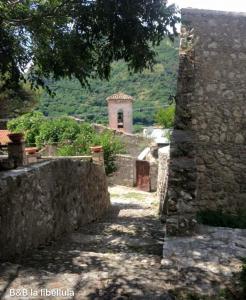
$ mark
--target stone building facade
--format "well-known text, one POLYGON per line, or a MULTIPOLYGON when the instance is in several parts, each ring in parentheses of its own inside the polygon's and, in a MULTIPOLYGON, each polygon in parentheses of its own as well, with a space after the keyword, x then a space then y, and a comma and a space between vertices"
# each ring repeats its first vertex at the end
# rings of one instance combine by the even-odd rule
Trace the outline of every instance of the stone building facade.
POLYGON ((181 49, 176 109, 175 131, 172 138, 169 171, 168 189, 167 196, 165 200, 167 211, 162 211, 163 216, 167 216, 167 233, 172 234, 180 233, 189 234, 196 226, 196 212, 203 210, 217 210, 236 215, 241 210, 246 208, 246 89, 245 85, 246 75, 246 14, 190 9, 183 9, 182 14, 183 32, 181 49))
POLYGON ((133 98, 123 93, 117 93, 107 98, 108 105, 108 109, 109 127, 116 130, 125 132, 126 133, 132 133, 133 125, 133 110, 132 108, 133 98))

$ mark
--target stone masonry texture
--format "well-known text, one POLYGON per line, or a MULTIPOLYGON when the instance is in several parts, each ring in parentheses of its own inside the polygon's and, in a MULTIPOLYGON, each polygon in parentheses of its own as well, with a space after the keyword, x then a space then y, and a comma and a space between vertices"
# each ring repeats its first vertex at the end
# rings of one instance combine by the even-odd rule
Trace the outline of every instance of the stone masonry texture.
POLYGON ((172 139, 171 146, 169 173, 168 192, 165 200, 168 208, 167 229, 168 234, 188 234, 196 227, 196 212, 203 210, 218 210, 235 215, 241 210, 246 209, 246 90, 245 86, 246 72, 246 14, 189 9, 183 9, 182 14, 182 23, 190 30, 194 30, 193 46, 180 56, 176 112, 175 129, 172 139))
POLYGON ((159 202, 159 213, 162 214, 162 218, 166 216, 166 211, 164 206, 167 189, 168 175, 168 168, 170 152, 170 148, 171 147, 167 146, 166 147, 160 148, 158 152, 158 168, 157 187, 157 198, 159 202))
POLYGON ((110 202, 107 183, 107 179, 103 168, 88 162, 75 161, 68 159, 41 162, 30 167, 0 173, 0 260, 10 259, 27 253, 38 246, 55 239, 64 234, 75 230, 83 225, 93 221, 100 217, 109 208, 110 202))
POLYGON ((109 188, 112 204, 108 212, 97 222, 93 223, 65 236, 54 243, 34 251, 30 255, 8 261, 0 264, 0 300, 32 300, 158 300, 179 300, 184 299, 182 294, 198 295, 188 299, 223 299, 220 291, 225 288, 233 292, 232 299, 239 299, 240 282, 238 276, 242 266, 241 257, 246 257, 246 230, 200 226, 199 233, 191 237, 169 237, 165 240, 162 260, 163 232, 163 227, 157 216, 158 208, 158 200, 153 193, 144 192, 128 187, 114 186, 109 188), (67 296, 45 296, 40 294, 43 289, 49 290, 68 291, 67 296), (25 297, 21 297, 17 294, 13 295, 13 290, 17 291, 18 289, 27 291, 25 297), (33 296, 33 291, 37 291, 37 296, 33 296))
POLYGON ((116 160, 116 164, 117 170, 112 174, 108 177, 109 181, 110 184, 115 185, 119 185, 132 187, 136 185, 136 158, 133 157, 128 155, 117 155, 116 160))

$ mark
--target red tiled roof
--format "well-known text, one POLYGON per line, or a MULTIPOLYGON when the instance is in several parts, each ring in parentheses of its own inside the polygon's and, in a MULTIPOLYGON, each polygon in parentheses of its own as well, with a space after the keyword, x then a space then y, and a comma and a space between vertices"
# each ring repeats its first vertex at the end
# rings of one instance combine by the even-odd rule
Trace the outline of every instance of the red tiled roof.
POLYGON ((8 138, 8 134, 12 133, 8 130, 0 130, 0 144, 3 145, 7 145, 10 141, 9 136, 8 138))
POLYGON ((133 97, 130 96, 121 92, 114 94, 108 97, 106 100, 119 100, 117 99, 122 100, 133 100, 133 97))

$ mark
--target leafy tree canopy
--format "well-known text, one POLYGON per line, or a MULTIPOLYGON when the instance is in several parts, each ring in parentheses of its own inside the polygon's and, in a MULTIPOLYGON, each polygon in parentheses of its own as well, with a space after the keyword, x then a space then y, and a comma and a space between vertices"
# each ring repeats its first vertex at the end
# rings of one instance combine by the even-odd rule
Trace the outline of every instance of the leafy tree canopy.
POLYGON ((40 98, 40 90, 35 90, 37 91, 32 90, 28 84, 21 84, 13 88, 3 88, 4 84, 0 79, 0 118, 12 118, 28 112, 34 109, 38 102, 40 98))
POLYGON ((178 19, 175 6, 168 6, 165 0, 0 0, 0 75, 6 86, 18 85, 22 80, 29 80, 34 87, 47 85, 46 78, 52 77, 56 80, 63 77, 76 77, 82 85, 86 85, 90 77, 109 78, 110 72, 110 64, 115 60, 124 59, 131 70, 140 71, 146 67, 152 67, 155 54, 151 46, 158 44, 164 36, 171 36, 169 29, 174 27, 178 19), (28 66, 30 71, 25 75, 28 66))
POLYGON ((155 46, 156 56, 156 63, 153 67, 153 71, 147 69, 141 73, 136 73, 130 74, 124 61, 120 60, 112 64, 111 76, 109 81, 97 79, 92 79, 89 81, 90 85, 90 89, 81 87, 79 81, 75 79, 70 80, 66 79, 62 79, 51 85, 55 92, 54 98, 46 92, 41 95, 38 109, 47 116, 55 117, 67 115, 75 116, 90 122, 108 124, 108 114, 106 98, 112 94, 121 91, 134 97, 133 106, 133 121, 135 125, 140 124, 146 126, 153 125, 155 112, 160 108, 167 105, 169 96, 177 94, 176 93, 178 62, 178 53, 179 41, 177 40, 173 43, 168 39, 164 39, 157 48, 155 46))
POLYGON ((170 128, 174 126, 175 112, 175 105, 170 105, 168 108, 164 109, 162 108, 158 110, 155 116, 155 120, 157 124, 162 126, 165 128, 170 128))

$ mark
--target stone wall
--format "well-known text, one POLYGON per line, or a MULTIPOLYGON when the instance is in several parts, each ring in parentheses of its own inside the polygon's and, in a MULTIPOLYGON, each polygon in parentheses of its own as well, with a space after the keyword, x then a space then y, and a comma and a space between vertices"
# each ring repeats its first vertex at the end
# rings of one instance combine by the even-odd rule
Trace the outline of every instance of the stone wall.
POLYGON ((246 209, 246 89, 245 85, 246 71, 246 14, 189 9, 183 9, 182 14, 182 21, 188 30, 188 37, 187 50, 183 49, 180 59, 175 126, 175 131, 172 138, 171 147, 170 172, 168 187, 168 195, 166 199, 168 206, 168 212, 167 229, 170 234, 181 233, 188 233, 193 230, 196 224, 196 215, 197 211, 209 209, 222 211, 235 214, 240 210, 246 209))
POLYGON ((136 183, 136 158, 133 157, 128 155, 117 155, 116 164, 117 170, 107 178, 109 178, 109 183, 111 184, 127 186, 133 187, 136 183))
POLYGON ((125 147, 126 154, 130 155, 134 157, 138 157, 139 154, 147 147, 151 144, 152 140, 152 139, 144 137, 140 135, 134 134, 124 133, 107 127, 99 124, 93 124, 93 126, 97 132, 109 131, 113 133, 115 136, 119 138, 124 145, 125 147))
POLYGON ((86 161, 74 161, 70 159, 48 161, 33 165, 27 168, 22 168, 6 172, 0 172, 0 260, 6 259, 23 254, 36 247, 49 241, 57 238, 61 235, 74 230, 81 226, 97 219, 106 211, 110 204, 109 194, 107 187, 107 179, 103 168, 86 161))
POLYGON ((168 173, 168 169, 170 152, 170 148, 171 147, 167 146, 166 147, 160 148, 158 152, 158 158, 159 156, 158 163, 158 170, 157 189, 157 198, 160 206, 159 207, 159 212, 162 216, 163 218, 166 214, 166 210, 165 201, 167 191, 168 173))
MULTIPOLYGON (((120 185, 124 186, 135 187, 137 183, 136 182, 136 158, 129 155, 117 155, 116 164, 117 170, 108 177, 109 184, 114 185, 120 185)), ((157 190, 158 163, 156 162, 149 162, 150 168, 150 191, 153 192, 157 190)))
POLYGON ((150 162, 150 190, 151 192, 155 192, 157 190, 157 186, 158 170, 158 162, 150 162))

